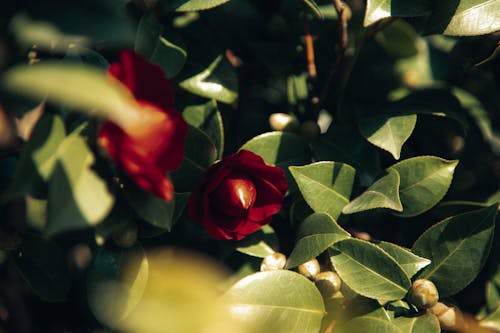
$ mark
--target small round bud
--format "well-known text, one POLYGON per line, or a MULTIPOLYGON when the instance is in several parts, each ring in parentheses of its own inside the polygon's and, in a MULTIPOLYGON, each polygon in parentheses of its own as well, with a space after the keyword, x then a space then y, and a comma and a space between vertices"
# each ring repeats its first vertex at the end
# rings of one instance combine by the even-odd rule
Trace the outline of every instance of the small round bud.
POLYGON ((314 258, 298 266, 298 272, 303 275, 310 279, 313 279, 320 271, 320 266, 318 261, 314 258))
POLYGON ((315 139, 320 135, 321 131, 319 125, 314 121, 309 120, 302 123, 300 127, 300 134, 307 139, 311 141, 315 139))
POLYGON ((439 302, 427 311, 434 314, 438 318, 440 325, 441 329, 455 329, 463 326, 463 316, 461 312, 457 308, 452 306, 450 307, 440 302, 439 302))
POLYGON ((276 252, 270 255, 269 255, 263 259, 260 267, 260 271, 264 271, 279 270, 284 268, 286 264, 286 257, 283 253, 276 252))
POLYGON ((414 281, 408 297, 409 302, 415 306, 419 309, 424 309, 433 307, 438 302, 439 296, 436 286, 430 281, 426 279, 419 279, 414 281))
POLYGON ((337 273, 330 271, 325 271, 318 274, 314 276, 315 285, 323 296, 323 297, 328 298, 333 297, 336 293, 340 291, 341 284, 341 280, 337 273))
POLYGON ((285 113, 274 113, 270 115, 269 119, 269 123, 272 129, 278 131, 297 132, 299 129, 299 123, 297 119, 295 117, 285 113))
POLYGON ((127 248, 133 246, 137 240, 138 232, 137 226, 138 225, 130 223, 132 224, 128 224, 124 227, 112 232, 111 236, 114 242, 119 246, 123 248, 127 248))

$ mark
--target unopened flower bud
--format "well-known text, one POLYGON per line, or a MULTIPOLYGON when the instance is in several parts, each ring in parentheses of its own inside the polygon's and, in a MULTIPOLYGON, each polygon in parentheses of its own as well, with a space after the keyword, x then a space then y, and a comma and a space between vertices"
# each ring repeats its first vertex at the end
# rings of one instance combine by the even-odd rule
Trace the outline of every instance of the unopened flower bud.
POLYGON ((318 274, 314 276, 315 285, 323 296, 323 297, 328 298, 333 297, 336 293, 340 291, 341 284, 341 280, 337 273, 330 271, 325 271, 318 274))
POLYGON ((276 252, 270 255, 269 255, 263 259, 260 267, 260 271, 264 271, 279 270, 284 268, 286 264, 286 257, 283 253, 276 252))
POLYGON ((285 113, 274 113, 270 115, 269 119, 269 123, 272 129, 278 131, 280 131, 295 132, 299 130, 299 123, 297 119, 293 116, 285 113))
POLYGON ((298 272, 303 275, 310 279, 313 279, 320 271, 320 266, 318 261, 314 258, 298 266, 298 272))
POLYGON ((302 123, 300 127, 300 134, 308 140, 313 141, 311 140, 315 140, 320 134, 321 130, 318 124, 314 121, 309 120, 302 123))
POLYGON ((408 297, 409 302, 415 306, 419 309, 424 309, 433 307, 438 302, 439 298, 438 291, 434 283, 429 280, 425 279, 419 279, 414 281, 408 297))

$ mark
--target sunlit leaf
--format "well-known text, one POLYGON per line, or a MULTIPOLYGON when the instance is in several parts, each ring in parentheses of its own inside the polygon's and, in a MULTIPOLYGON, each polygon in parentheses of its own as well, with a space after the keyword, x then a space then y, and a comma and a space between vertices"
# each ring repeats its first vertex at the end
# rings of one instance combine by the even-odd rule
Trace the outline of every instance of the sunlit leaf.
POLYGON ((425 0, 413 2, 409 2, 405 0, 367 0, 364 22, 365 27, 385 18, 392 17, 412 17, 421 16, 429 13, 432 8, 432 2, 429 0, 425 0))
POLYGON ((403 333, 400 329, 392 323, 388 321, 379 318, 371 317, 359 317, 351 320, 345 325, 340 328, 340 333, 359 332, 382 333, 403 333))
POLYGON ((408 250, 395 244, 388 242, 382 241, 375 244, 388 253, 403 269, 408 275, 410 278, 414 275, 419 271, 430 264, 431 262, 430 260, 422 257, 417 256, 408 250))
POLYGON ((244 253, 253 256, 263 258, 267 256, 276 252, 275 249, 277 249, 279 244, 278 238, 274 230, 271 226, 267 225, 260 230, 246 237, 242 240, 238 241, 233 244, 238 252, 244 253))
POLYGON ((197 11, 210 9, 228 2, 231 0, 172 0, 167 0, 164 5, 166 9, 175 10, 179 12, 197 11))
POLYGON ((441 331, 439 323, 437 317, 431 314, 423 314, 423 315, 412 317, 405 317, 401 316, 394 319, 392 322, 395 325, 404 333, 440 333, 441 331))

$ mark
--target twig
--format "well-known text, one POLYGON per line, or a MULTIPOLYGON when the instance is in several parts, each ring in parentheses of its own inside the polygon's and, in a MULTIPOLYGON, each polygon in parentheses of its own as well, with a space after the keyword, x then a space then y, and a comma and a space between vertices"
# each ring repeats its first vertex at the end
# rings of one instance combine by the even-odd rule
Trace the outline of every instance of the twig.
POLYGON ((310 31, 310 24, 308 15, 306 13, 305 18, 305 42, 306 50, 307 64, 308 74, 311 81, 315 81, 315 80, 317 76, 317 72, 315 62, 315 58, 314 43, 313 38, 310 31))

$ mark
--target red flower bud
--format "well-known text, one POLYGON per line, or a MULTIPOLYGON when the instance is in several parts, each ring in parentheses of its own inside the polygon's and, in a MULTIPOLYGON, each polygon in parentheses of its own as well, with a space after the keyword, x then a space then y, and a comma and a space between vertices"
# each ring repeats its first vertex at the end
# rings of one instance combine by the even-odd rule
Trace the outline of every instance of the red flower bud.
POLYGON ((261 157, 249 151, 242 150, 237 153, 227 157, 210 167, 205 173, 199 185, 191 195, 188 208, 192 220, 196 223, 203 224, 210 236, 216 239, 227 240, 239 240, 261 228, 271 222, 271 218, 281 209, 284 196, 288 188, 283 170, 277 167, 266 165, 261 157))
POLYGON ((174 100, 173 91, 161 68, 144 60, 141 56, 133 51, 123 51, 120 57, 120 61, 112 64, 108 70, 108 75, 119 81, 128 89, 135 99, 129 102, 135 104, 133 109, 138 110, 131 120, 120 127, 116 124, 108 121, 100 130, 98 141, 108 152, 111 158, 126 171, 139 187, 167 201, 171 201, 174 191, 173 186, 165 172, 177 169, 183 160, 184 150, 184 139, 187 133, 188 127, 181 115, 174 108, 174 100))

